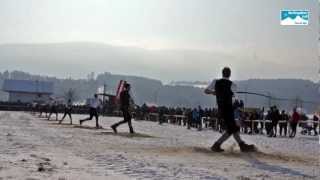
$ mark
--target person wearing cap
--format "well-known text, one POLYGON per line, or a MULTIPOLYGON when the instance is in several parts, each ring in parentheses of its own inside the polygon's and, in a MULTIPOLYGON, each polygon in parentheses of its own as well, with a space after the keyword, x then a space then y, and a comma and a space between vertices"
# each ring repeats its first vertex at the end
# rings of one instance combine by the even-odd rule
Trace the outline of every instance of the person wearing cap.
POLYGON ((85 119, 79 120, 81 126, 83 122, 90 120, 92 120, 93 117, 95 117, 96 121, 96 128, 100 128, 98 121, 99 117, 98 110, 98 108, 102 106, 101 100, 99 99, 97 94, 94 94, 94 99, 91 100, 89 104, 90 108, 89 111, 90 117, 89 117, 85 119))
POLYGON ((113 129, 114 133, 117 133, 117 127, 122 124, 127 123, 128 123, 129 129, 131 134, 135 133, 134 132, 132 125, 131 118, 132 118, 130 110, 134 104, 134 103, 131 97, 129 91, 130 93, 130 84, 126 83, 123 90, 120 94, 120 108, 122 112, 124 120, 114 124, 110 127, 113 129))
POLYGON ((231 71, 229 67, 225 67, 222 71, 222 78, 217 80, 213 80, 204 91, 205 94, 211 95, 215 95, 218 107, 218 111, 219 115, 223 120, 225 131, 223 135, 212 145, 211 150, 215 152, 221 152, 225 151, 220 146, 232 135, 237 142, 242 152, 250 152, 255 151, 255 146, 246 144, 240 137, 240 127, 236 123, 234 113, 233 103, 232 99, 236 90, 236 85, 229 79, 231 75, 231 71))

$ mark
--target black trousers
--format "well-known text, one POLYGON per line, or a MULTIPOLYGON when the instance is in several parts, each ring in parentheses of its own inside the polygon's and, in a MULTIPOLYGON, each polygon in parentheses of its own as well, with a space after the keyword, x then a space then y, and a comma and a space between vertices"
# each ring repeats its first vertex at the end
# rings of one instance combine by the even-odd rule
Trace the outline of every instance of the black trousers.
POLYGON ((280 136, 282 136, 282 132, 284 129, 284 136, 288 135, 287 134, 287 123, 279 123, 280 129, 280 136))
POLYGON ((50 109, 50 113, 58 113, 57 110, 58 109, 54 106, 53 105, 50 109))
POLYGON ((130 113, 128 109, 122 109, 123 116, 124 120, 117 123, 112 126, 116 127, 122 124, 127 123, 128 123, 129 128, 130 132, 130 133, 134 133, 132 125, 131 118, 132 118, 130 113))
POLYGON ((318 125, 319 124, 315 123, 313 125, 314 134, 317 135, 319 133, 317 131, 318 125))
POLYGON ((290 137, 295 137, 296 133, 297 125, 297 123, 291 122, 290 124, 291 128, 291 132, 290 137))
POLYGON ((234 118, 234 111, 232 106, 223 106, 218 108, 220 117, 223 119, 223 127, 227 132, 227 133, 231 135, 231 134, 236 133, 240 131, 240 127, 238 126, 237 125, 234 118))
POLYGON ((98 112, 96 108, 90 108, 89 113, 89 118, 83 119, 86 120, 92 120, 92 119, 94 116, 97 122, 98 120, 98 112))
POLYGON ((50 109, 50 114, 49 112, 48 120, 49 120, 52 114, 56 114, 56 120, 58 120, 58 112, 56 107, 54 106, 53 105, 50 109))
POLYGON ((278 121, 276 120, 272 120, 271 126, 272 124, 271 134, 269 135, 276 136, 277 132, 278 121))
POLYGON ((270 135, 273 127, 271 122, 266 122, 265 127, 267 134, 268 135, 270 135))
POLYGON ((99 127, 98 118, 99 114, 98 116, 98 110, 95 108, 90 108, 89 113, 90 114, 89 118, 88 118, 81 120, 80 121, 80 125, 81 123, 81 122, 88 121, 88 120, 92 120, 94 116, 96 120, 96 127, 98 128, 99 127))
POLYGON ((62 118, 63 121, 67 115, 68 115, 72 123, 72 115, 71 114, 72 110, 68 108, 65 108, 65 110, 64 114, 62 118))

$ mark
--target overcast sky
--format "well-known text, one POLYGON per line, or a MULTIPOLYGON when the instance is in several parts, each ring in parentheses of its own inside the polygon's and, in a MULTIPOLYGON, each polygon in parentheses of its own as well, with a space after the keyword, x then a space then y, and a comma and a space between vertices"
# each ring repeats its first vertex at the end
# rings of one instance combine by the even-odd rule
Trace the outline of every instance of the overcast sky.
MULTIPOLYGON (((88 42, 99 42, 119 46, 130 46, 148 49, 152 51, 159 50, 186 50, 222 53, 236 58, 226 60, 225 64, 237 69, 236 59, 261 60, 261 66, 257 66, 255 73, 240 72, 236 79, 256 78, 251 76, 273 78, 302 78, 317 81, 319 77, 318 72, 319 67, 318 52, 319 5, 317 0, 30 0, 26 1, 16 0, 0 0, 0 44, 13 43, 38 43, 71 42, 83 41, 88 42), (280 9, 289 9, 310 10, 309 26, 280 26, 280 9), (272 68, 266 69, 263 77, 258 76, 260 70, 267 62, 283 66, 283 72, 273 72, 272 68), (297 67, 301 67, 301 72, 297 67)), ((209 71, 207 76, 198 76, 200 80, 218 73, 209 71)), ((191 79, 188 74, 183 75, 185 80, 198 78, 196 72, 191 79)), ((208 64, 200 63, 190 65, 195 69, 208 64)), ((173 74, 172 80, 183 80, 180 76, 175 78, 173 74)), ((112 71, 122 73, 120 69, 112 71)), ((161 75, 154 75, 161 80, 161 75)), ((155 65, 160 63, 155 61, 155 65)), ((122 72, 128 74, 131 72, 122 72)))

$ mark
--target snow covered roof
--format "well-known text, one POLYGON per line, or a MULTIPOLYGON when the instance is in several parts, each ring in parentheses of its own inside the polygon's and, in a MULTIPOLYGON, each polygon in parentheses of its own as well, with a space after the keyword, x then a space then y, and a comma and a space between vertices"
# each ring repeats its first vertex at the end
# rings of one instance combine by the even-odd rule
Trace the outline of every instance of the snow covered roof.
POLYGON ((53 82, 44 81, 26 80, 18 80, 6 79, 3 84, 3 88, 2 86, 3 91, 10 92, 17 92, 34 93, 53 94, 53 82))

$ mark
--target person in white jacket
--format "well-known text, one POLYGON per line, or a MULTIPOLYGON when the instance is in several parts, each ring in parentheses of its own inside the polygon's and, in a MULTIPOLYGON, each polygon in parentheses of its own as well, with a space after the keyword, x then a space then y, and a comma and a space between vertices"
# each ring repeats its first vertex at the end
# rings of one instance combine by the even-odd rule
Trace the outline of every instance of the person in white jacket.
POLYGON ((90 120, 92 120, 93 117, 95 117, 96 121, 96 128, 100 128, 98 121, 99 117, 98 110, 102 105, 102 103, 100 99, 99 99, 97 94, 95 94, 94 97, 94 99, 90 101, 89 106, 90 107, 89 111, 90 117, 89 117, 85 119, 79 120, 81 126, 83 122, 90 120))

